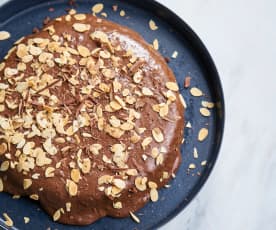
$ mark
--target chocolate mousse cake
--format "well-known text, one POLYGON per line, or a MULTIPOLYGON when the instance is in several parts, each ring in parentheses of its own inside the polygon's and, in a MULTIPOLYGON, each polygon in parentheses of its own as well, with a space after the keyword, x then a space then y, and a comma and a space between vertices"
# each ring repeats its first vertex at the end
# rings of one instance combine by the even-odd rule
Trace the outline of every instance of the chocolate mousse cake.
POLYGON ((64 224, 83 225, 90 224, 104 216, 121 217, 128 216, 142 207, 149 201, 158 202, 158 189, 166 185, 173 176, 181 161, 180 149, 184 125, 184 108, 175 77, 162 56, 143 40, 139 34, 123 26, 86 14, 69 14, 50 21, 40 31, 18 40, 0 65, 0 190, 14 195, 27 196, 39 202, 43 208, 54 220, 64 224))

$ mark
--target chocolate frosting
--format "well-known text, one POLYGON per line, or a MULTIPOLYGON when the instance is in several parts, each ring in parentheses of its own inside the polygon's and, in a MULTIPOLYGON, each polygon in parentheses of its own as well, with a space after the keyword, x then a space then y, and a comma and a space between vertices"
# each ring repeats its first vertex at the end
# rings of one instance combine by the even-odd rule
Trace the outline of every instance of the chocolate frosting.
POLYGON ((158 200, 158 189, 167 184, 179 166, 181 159, 179 150, 183 134, 184 118, 184 111, 175 78, 162 56, 143 40, 140 35, 126 27, 90 15, 76 14, 63 16, 51 21, 38 33, 24 37, 12 48, 0 66, 0 145, 0 181, 3 185, 3 190, 9 193, 29 197, 39 201, 44 210, 51 215, 54 220, 66 224, 87 225, 105 216, 125 217, 143 207, 150 199, 155 202, 158 200))

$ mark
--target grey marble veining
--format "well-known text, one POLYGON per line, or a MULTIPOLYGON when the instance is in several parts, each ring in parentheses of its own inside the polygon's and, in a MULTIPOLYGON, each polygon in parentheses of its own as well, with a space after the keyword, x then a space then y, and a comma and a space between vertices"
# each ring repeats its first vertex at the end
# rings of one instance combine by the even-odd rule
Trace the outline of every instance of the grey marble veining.
MULTIPOLYGON (((162 228, 162 230, 246 230, 272 230, 276 229, 276 176, 276 127, 275 123, 276 111, 276 73, 275 69, 276 51, 276 44, 275 14, 276 0, 234 0, 230 1, 222 0, 159 0, 180 16, 191 26, 204 42, 214 59, 221 77, 225 94, 226 110, 226 119, 224 139, 217 163, 208 181, 195 199, 191 202, 189 206, 174 219, 162 228)), ((0 0, 1 5, 6 0, 0 0)))

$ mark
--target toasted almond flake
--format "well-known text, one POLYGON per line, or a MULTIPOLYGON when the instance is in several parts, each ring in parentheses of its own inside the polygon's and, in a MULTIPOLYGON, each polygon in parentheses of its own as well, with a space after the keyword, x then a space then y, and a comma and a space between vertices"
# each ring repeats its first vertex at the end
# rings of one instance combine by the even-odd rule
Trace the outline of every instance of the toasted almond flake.
POLYGON ((66 186, 66 188, 70 196, 76 196, 78 191, 78 187, 76 183, 74 181, 67 179, 66 186))
POLYGON ((30 46, 29 49, 30 54, 34 56, 37 56, 41 54, 42 53, 42 49, 38 47, 32 46, 30 46))
POLYGON ((96 14, 101 12, 104 8, 104 5, 102 3, 98 3, 94 5, 91 10, 92 10, 92 12, 96 14))
POLYGON ((84 14, 75 14, 73 17, 77 20, 82 21, 80 20, 85 20, 86 19, 86 15, 84 14))
POLYGON ((125 11, 123 10, 120 11, 120 16, 123 17, 126 15, 125 11))
POLYGON ((9 217, 7 213, 3 213, 3 216, 5 220, 5 222, 4 222, 6 226, 11 227, 13 227, 13 223, 14 224, 12 219, 9 217))
POLYGON ((120 189, 124 189, 126 186, 126 185, 125 181, 117 178, 113 180, 113 184, 120 189))
POLYGON ((83 158, 83 163, 81 169, 82 173, 85 174, 89 173, 91 169, 91 160, 89 158, 85 158, 84 160, 83 158))
POLYGON ((30 218, 28 217, 24 217, 24 223, 27 224, 30 222, 30 218))
POLYGON ((159 143, 163 142, 164 140, 164 136, 160 128, 155 128, 152 130, 152 134, 153 136, 155 141, 159 143))
POLYGON ((157 30, 158 28, 159 27, 155 25, 157 24, 152 20, 149 21, 149 26, 151 30, 157 30))
POLYGON ((140 223, 140 219, 132 212, 131 211, 129 212, 131 217, 135 222, 140 223))
POLYGON ((153 48, 156 50, 160 49, 159 48, 159 44, 158 39, 154 39, 153 44, 153 48))
POLYGON ((2 71, 5 67, 5 62, 2 62, 0 65, 0 71, 2 71))
POLYGON ((176 51, 174 51, 171 57, 175 59, 177 58, 178 54, 178 52, 176 51))
POLYGON ((149 181, 148 184, 149 188, 153 189, 157 189, 157 184, 155 182, 151 181, 149 181))
POLYGON ((30 179, 24 179, 23 182, 23 186, 24 190, 26 190, 31 187, 32 183, 32 180, 30 179))
POLYGON ((207 161, 205 160, 201 162, 201 166, 205 166, 207 163, 207 161))
POLYGON ((39 201, 39 197, 38 194, 33 194, 29 196, 30 198, 37 201, 38 199, 39 201))
POLYGON ((84 46, 80 45, 78 45, 77 48, 79 52, 79 54, 83 57, 87 57, 91 54, 90 53, 89 49, 84 46))
POLYGON ((92 144, 89 148, 89 149, 94 155, 98 155, 100 150, 102 149, 102 145, 100 144, 92 144))
POLYGON ((170 90, 174 91, 178 91, 179 89, 179 88, 176 82, 166 82, 166 87, 170 90))
POLYGON ((156 159, 156 164, 157 166, 163 164, 164 158, 163 154, 159 154, 156 159))
POLYGON ((8 170, 10 165, 9 161, 4 161, 1 163, 0 170, 2 172, 7 171, 8 170))
POLYGON ((61 211, 59 208, 58 211, 57 209, 53 215, 53 220, 56 221, 60 219, 61 217, 61 211))
POLYGON ((206 108, 200 108, 200 111, 201 115, 202 115, 206 117, 210 116, 211 115, 210 111, 206 108))
POLYGON ((193 151, 193 155, 196 160, 198 157, 198 152, 196 148, 194 146, 193 151))
POLYGON ((148 137, 144 139, 141 144, 143 149, 145 150, 146 147, 152 142, 152 138, 150 137, 148 137))
POLYGON ((199 97, 203 95, 202 91, 198 88, 194 87, 190 89, 190 92, 192 96, 199 97))
POLYGON ((80 179, 80 170, 78 169, 72 169, 71 172, 71 178, 74 182, 78 183, 80 179))
POLYGON ((9 39, 11 36, 9 32, 5 31, 0 31, 0 41, 9 39))
POLYGON ((0 155, 4 155, 2 154, 6 153, 7 149, 7 144, 6 143, 2 143, 0 146, 0 155))
POLYGON ((204 128, 200 129, 200 130, 198 134, 198 141, 204 141, 208 135, 208 129, 207 128, 204 128))
POLYGON ((135 185, 138 190, 141 191, 145 191, 147 188, 146 181, 147 183, 147 178, 145 177, 138 176, 140 177, 136 177, 135 181, 135 185))
POLYGON ((78 32, 82 33, 87 31, 90 30, 91 26, 89 24, 75 23, 73 25, 73 29, 78 32))
POLYGON ((45 176, 46 178, 53 177, 54 177, 55 173, 53 172, 55 172, 55 168, 51 167, 48 167, 45 171, 45 176))
POLYGON ((134 82, 138 84, 139 83, 142 81, 143 77, 142 73, 139 71, 137 72, 133 75, 133 78, 134 82))
POLYGON ((19 195, 13 195, 12 199, 20 199, 21 196, 19 195))
POLYGON ((121 209, 122 207, 122 202, 118 202, 120 201, 113 203, 113 207, 116 209, 121 209))
POLYGON ((197 166, 193 163, 192 163, 190 164, 189 165, 189 169, 195 169, 196 167, 197 166))
POLYGON ((157 202, 158 200, 158 193, 157 189, 153 188, 150 190, 150 197, 152 202, 157 202))
POLYGON ((203 107, 205 107, 209 109, 210 109, 214 108, 215 104, 213 102, 203 101, 201 103, 203 107))
POLYGON ((66 211, 69 212, 71 211, 71 206, 72 206, 71 202, 66 202, 65 206, 66 204, 66 211))
POLYGON ((2 178, 0 178, 0 191, 1 193, 4 189, 4 186, 2 178))
POLYGON ((142 94, 146 96, 152 96, 153 94, 152 90, 146 87, 143 87, 142 90, 142 94))
POLYGON ((154 159, 157 158, 158 154, 159 156, 159 151, 157 147, 154 147, 151 152, 151 155, 154 159))
POLYGON ((112 182, 113 178, 113 176, 108 175, 104 175, 98 178, 98 185, 108 184, 112 182))
POLYGON ((135 169, 128 169, 126 172, 127 175, 132 176, 137 176, 138 175, 138 171, 135 169))

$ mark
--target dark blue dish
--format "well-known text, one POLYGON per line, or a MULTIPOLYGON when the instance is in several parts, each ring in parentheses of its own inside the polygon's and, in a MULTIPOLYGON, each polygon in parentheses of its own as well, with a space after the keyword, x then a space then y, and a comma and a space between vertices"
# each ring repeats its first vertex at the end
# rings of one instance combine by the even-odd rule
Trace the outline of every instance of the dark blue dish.
MULTIPOLYGON (((131 28, 138 32, 150 43, 157 37, 159 41, 160 51, 165 57, 170 57, 174 51, 178 51, 178 57, 170 61, 169 65, 175 73, 181 92, 185 99, 188 107, 185 114, 185 120, 191 122, 192 128, 186 128, 184 136, 186 142, 181 146, 182 162, 175 179, 171 181, 171 188, 160 190, 160 200, 156 203, 149 203, 135 214, 142 220, 140 224, 135 223, 131 218, 117 219, 106 217, 89 226, 81 227, 61 225, 53 222, 49 216, 40 208, 39 204, 24 198, 15 201, 9 194, 0 193, 0 214, 7 212, 14 222, 14 229, 26 230, 35 229, 47 230, 48 226, 52 229, 67 230, 81 229, 86 230, 123 229, 156 229, 170 220, 176 215, 193 199, 207 179, 217 158, 222 138, 224 123, 224 104, 222 88, 216 68, 207 50, 194 32, 177 16, 167 8, 154 1, 148 0, 139 1, 133 0, 101 0, 97 1, 87 0, 78 0, 74 8, 79 12, 91 13, 91 7, 98 2, 104 3, 104 10, 108 15, 108 19, 131 28), (217 106, 212 111, 210 117, 204 117, 200 115, 199 110, 203 99, 216 102, 217 106), (191 84, 204 92, 204 97, 198 98, 191 96, 189 89, 184 89, 184 80, 187 75, 192 77, 191 84), (197 140, 198 131, 203 127, 208 127, 209 134, 207 139, 200 144, 197 140), (148 24, 150 19, 154 20, 160 29, 154 31, 150 30, 148 24), (194 160, 193 151, 194 147, 198 148, 199 158, 194 160), (187 172, 190 163, 195 163, 197 167, 188 173, 187 172), (30 224, 24 224, 24 216, 30 217, 30 224), (119 13, 121 9, 125 10, 127 16, 121 17, 119 13), (114 12, 111 5, 118 5, 118 11, 114 12), (207 160, 207 166, 200 165, 203 160, 207 160)), ((21 37, 31 33, 34 27, 41 27, 44 18, 48 16, 52 18, 65 14, 65 10, 71 7, 66 0, 47 1, 41 0, 12 0, 0 7, 0 30, 9 31, 12 35, 11 39, 0 42, 0 59, 2 59, 15 41, 21 37), (54 8, 53 12, 49 12, 49 8, 54 8)), ((0 217, 0 228, 8 229, 0 217)))

